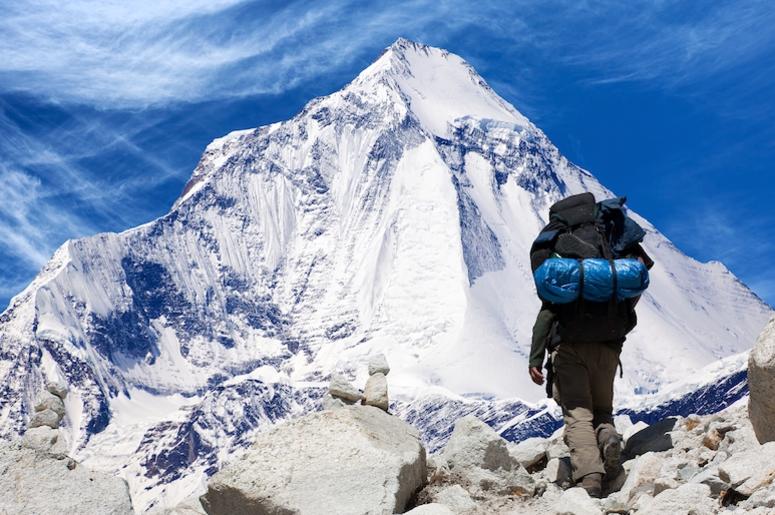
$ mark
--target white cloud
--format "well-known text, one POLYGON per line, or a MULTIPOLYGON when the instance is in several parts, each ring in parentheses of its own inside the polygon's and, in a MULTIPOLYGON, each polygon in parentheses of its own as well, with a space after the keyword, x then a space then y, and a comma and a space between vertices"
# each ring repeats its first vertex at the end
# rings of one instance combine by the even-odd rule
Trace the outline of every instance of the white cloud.
POLYGON ((245 0, 87 1, 20 0, 6 6, 0 24, 0 90, 19 89, 54 99, 110 107, 124 107, 280 92, 346 64, 403 34, 440 45, 461 34, 485 33, 500 38, 504 49, 542 52, 550 58, 588 70, 592 82, 653 81, 667 85, 723 74, 741 62, 761 55, 772 47, 775 34, 770 28, 775 17, 763 2, 736 3, 699 9, 673 2, 545 2, 534 0, 499 5, 440 1, 363 3, 352 0, 320 2, 288 2, 279 8, 245 0))

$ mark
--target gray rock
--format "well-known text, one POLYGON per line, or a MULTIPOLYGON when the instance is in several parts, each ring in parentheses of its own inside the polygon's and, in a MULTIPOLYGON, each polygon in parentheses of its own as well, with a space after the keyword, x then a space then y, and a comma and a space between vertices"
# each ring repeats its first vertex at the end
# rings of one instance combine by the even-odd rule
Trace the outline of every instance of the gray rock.
POLYGON ((49 453, 63 457, 67 456, 70 451, 70 444, 69 439, 67 435, 64 430, 60 428, 57 430, 58 434, 56 441, 53 446, 49 449, 49 453))
POLYGON ((653 498, 646 496, 640 497, 635 507, 639 515, 694 515, 715 513, 716 503, 710 496, 710 488, 706 485, 693 483, 689 483, 680 486, 676 489, 665 490, 653 498))
POLYGON ((682 482, 687 482, 696 475, 700 472, 700 467, 693 463, 685 463, 678 467, 677 475, 677 479, 682 482))
POLYGON ((435 503, 430 503, 428 504, 420 505, 405 513, 413 515, 455 515, 455 513, 448 507, 443 504, 435 503))
POLYGON ((46 390, 43 390, 38 396, 34 405, 34 411, 39 412, 49 409, 55 412, 60 418, 65 416, 65 407, 62 399, 46 390))
POLYGON ((554 458, 561 458, 570 456, 570 452, 568 447, 565 443, 562 437, 557 438, 551 439, 547 442, 546 456, 548 461, 554 458))
POLYGON ((322 409, 327 410, 336 409, 344 407, 353 404, 352 402, 346 401, 338 397, 334 397, 327 393, 322 397, 321 404, 322 409))
POLYGON ((654 481, 661 476, 661 470, 664 463, 664 456, 650 452, 637 458, 631 466, 624 484, 620 490, 619 495, 624 501, 630 505, 642 494, 653 495, 654 481))
POLYGON ((563 492, 554 508, 553 513, 560 515, 602 515, 600 504, 591 498, 583 488, 576 487, 567 490, 563 492))
POLYGON ((572 470, 569 457, 563 457, 561 458, 553 458, 547 462, 547 465, 543 472, 544 476, 551 482, 563 487, 572 484, 572 470))
POLYGON ((33 428, 27 430, 24 435, 22 441, 22 445, 26 448, 41 451, 49 451, 56 442, 59 436, 58 431, 47 426, 42 426, 33 428))
POLYGON ((766 488, 761 488, 755 491, 750 497, 739 504, 740 507, 749 511, 764 508, 768 509, 767 513, 770 515, 773 513, 772 509, 775 508, 775 484, 771 484, 766 488))
POLYGON ((511 454, 506 441, 485 423, 473 416, 469 415, 458 420, 446 445, 442 455, 447 464, 452 475, 457 477, 471 492, 490 492, 500 495, 517 495, 532 496, 535 489, 534 481, 520 464, 516 456, 511 454))
POLYGON ((345 377, 340 374, 332 374, 329 389, 329 394, 334 397, 348 401, 355 402, 362 400, 362 393, 350 383, 345 377))
POLYGON ((750 420, 759 442, 763 443, 775 441, 775 316, 768 324, 758 338, 749 357, 748 368, 748 381, 750 392, 750 397, 748 405, 750 420))
POLYGON ((629 438, 635 434, 647 428, 649 425, 643 421, 639 421, 626 428, 622 434, 622 439, 625 445, 629 438))
POLYGON ((769 442, 759 447, 735 454, 719 466, 719 478, 729 484, 737 492, 746 496, 752 495, 757 489, 770 485, 775 477, 775 442, 769 442))
POLYGON ((426 479, 425 451, 415 428, 375 407, 355 405, 335 410, 319 411, 273 427, 258 436, 255 442, 241 458, 227 465, 210 479, 207 492, 200 500, 208 513, 234 515, 260 513, 335 514, 376 514, 402 512, 415 492, 421 489, 426 479))
POLYGON ((628 438, 623 453, 623 459, 624 461, 644 454, 648 452, 659 452, 668 450, 673 448, 673 441, 669 433, 675 428, 677 420, 675 417, 669 417, 643 429, 632 435, 628 438))
POLYGON ((67 383, 66 383, 60 379, 55 379, 57 380, 49 381, 46 385, 46 390, 63 400, 66 398, 69 389, 67 383))
POLYGON ((704 484, 710 487, 712 497, 719 497, 722 492, 730 488, 730 485, 719 478, 717 466, 709 466, 693 477, 692 477, 690 482, 704 484))
POLYGON ((0 491, 4 493, 0 497, 0 513, 17 514, 56 515, 66 514, 71 515, 131 515, 133 511, 126 482, 120 478, 89 470, 71 460, 59 459, 47 454, 21 447, 15 444, 0 443, 0 491))
POLYGON ((378 353, 370 357, 368 363, 368 371, 369 375, 373 375, 377 373, 381 373, 386 376, 389 372, 390 368, 388 364, 386 356, 382 353, 378 353))
POLYGON ((522 466, 529 470, 537 470, 536 467, 546 460, 547 441, 542 438, 529 438, 517 444, 510 444, 509 449, 511 454, 516 457, 522 466))
POLYGON ((476 504, 473 500, 470 495, 462 486, 456 484, 444 488, 438 491, 434 496, 433 500, 450 508, 455 513, 461 513, 476 509, 476 504))
POLYGON ((669 478, 659 478, 654 481, 654 485, 653 494, 656 495, 666 490, 673 489, 677 488, 679 485, 677 481, 673 479, 669 478))
POLYGON ((719 446, 719 451, 723 451, 731 455, 748 450, 759 445, 759 443, 750 422, 748 422, 739 428, 726 434, 719 446))
POLYGON ((387 412, 389 404, 386 376, 380 372, 370 375, 365 386, 363 397, 363 404, 373 406, 381 409, 387 412))
POLYGON ((62 417, 54 411, 46 408, 45 410, 34 413, 30 420, 29 427, 31 428, 35 428, 43 426, 47 426, 53 429, 58 429, 62 417))

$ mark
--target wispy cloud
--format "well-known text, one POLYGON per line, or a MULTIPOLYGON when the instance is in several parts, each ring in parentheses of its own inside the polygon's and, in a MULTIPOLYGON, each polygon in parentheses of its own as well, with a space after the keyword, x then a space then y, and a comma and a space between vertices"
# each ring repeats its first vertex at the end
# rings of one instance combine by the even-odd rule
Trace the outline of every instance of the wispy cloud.
POLYGON ((589 70, 589 82, 656 81, 662 86, 691 83, 723 75, 748 60, 759 57, 773 47, 775 14, 766 2, 737 2, 694 8, 678 2, 546 2, 535 0, 483 6, 469 2, 362 2, 343 0, 323 2, 288 2, 279 7, 244 0, 103 2, 85 1, 22 0, 9 5, 0 21, 0 85, 4 90, 17 89, 54 99, 111 107, 123 107, 279 92, 353 61, 402 34, 442 45, 471 31, 488 31, 504 49, 542 52, 551 59, 589 70))

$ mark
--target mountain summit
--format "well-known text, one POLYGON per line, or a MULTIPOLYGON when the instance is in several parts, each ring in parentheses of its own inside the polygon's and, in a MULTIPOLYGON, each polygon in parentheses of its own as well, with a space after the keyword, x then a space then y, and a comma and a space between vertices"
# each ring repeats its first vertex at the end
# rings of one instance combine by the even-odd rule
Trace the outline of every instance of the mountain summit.
MULTIPOLYGON (((173 492, 193 491, 218 468, 221 458, 248 444, 257 427, 314 408, 331 372, 357 376, 369 354, 385 352, 391 364, 391 396, 408 401, 432 393, 449 400, 518 398, 536 401, 542 394, 526 374, 531 327, 538 308, 528 257, 529 245, 545 222, 549 205, 567 195, 591 190, 599 199, 614 196, 589 173, 566 160, 540 130, 492 90, 463 59, 446 51, 399 39, 343 90, 311 101, 293 119, 224 136, 209 144, 180 198, 167 215, 137 228, 66 242, 0 318, 2 396, 0 418, 5 436, 24 431, 33 398, 45 379, 63 378, 70 386, 66 421, 72 438, 71 449, 95 468, 125 470, 137 502, 147 507, 173 492)), ((772 311, 720 263, 702 264, 684 255, 648 222, 631 214, 648 232, 644 246, 656 261, 649 290, 638 306, 640 325, 625 344, 623 359, 626 376, 616 384, 621 397, 652 392, 711 362, 749 348, 772 311)))

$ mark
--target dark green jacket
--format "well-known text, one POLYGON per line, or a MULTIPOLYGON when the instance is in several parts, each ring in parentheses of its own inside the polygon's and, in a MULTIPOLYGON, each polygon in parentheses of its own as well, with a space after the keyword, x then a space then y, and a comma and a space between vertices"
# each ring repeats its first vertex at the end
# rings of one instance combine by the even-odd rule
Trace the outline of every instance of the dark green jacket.
POLYGON ((550 304, 544 301, 533 326, 531 347, 529 361, 529 367, 535 367, 540 369, 543 367, 546 351, 546 345, 552 326, 556 320, 556 315, 550 308, 550 304))

